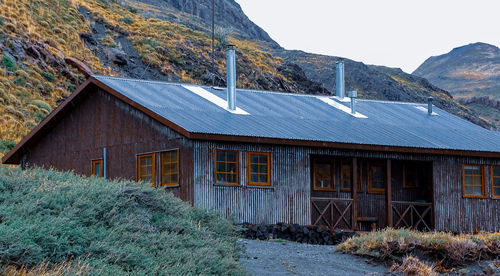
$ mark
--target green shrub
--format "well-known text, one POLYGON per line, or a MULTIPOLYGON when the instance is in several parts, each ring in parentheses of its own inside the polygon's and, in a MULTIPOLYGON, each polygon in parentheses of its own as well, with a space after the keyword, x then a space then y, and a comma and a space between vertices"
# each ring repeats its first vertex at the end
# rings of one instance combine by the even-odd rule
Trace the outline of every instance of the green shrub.
POLYGON ((31 103, 41 109, 43 109, 47 111, 49 114, 52 110, 52 109, 49 104, 41 100, 35 100, 31 103))
POLYGON ((39 169, 23 170, 0 167, 0 263, 6 267, 24 267, 29 269, 46 262, 52 266, 67 262, 86 264, 90 270, 87 274, 94 275, 243 275, 244 273, 238 260, 240 250, 236 243, 237 231, 233 224, 212 213, 193 207, 161 189, 155 189, 146 184, 127 181, 110 181, 93 177, 81 177, 69 172, 64 173, 39 169))
POLYGON ((134 23, 133 19, 132 19, 128 17, 124 17, 119 20, 124 23, 129 25, 134 23))
POLYGON ((0 17, 0 26, 4 25, 3 24, 3 19, 4 18, 0 17))
POLYGON ((9 70, 10 71, 16 71, 18 68, 16 64, 12 59, 7 56, 3 56, 1 61, 3 66, 9 70))
POLYGON ((16 144, 14 141, 8 140, 0 140, 0 152, 5 153, 11 150, 16 144))
POLYGON ((75 89, 75 85, 69 82, 67 84, 67 89, 69 92, 73 92, 75 89))
POLYGON ((55 78, 54 75, 48 72, 42 72, 42 75, 47 81, 52 82, 56 79, 55 78))
POLYGON ((25 79, 22 77, 17 77, 14 79, 14 83, 17 85, 25 85, 26 83, 26 79, 25 79))

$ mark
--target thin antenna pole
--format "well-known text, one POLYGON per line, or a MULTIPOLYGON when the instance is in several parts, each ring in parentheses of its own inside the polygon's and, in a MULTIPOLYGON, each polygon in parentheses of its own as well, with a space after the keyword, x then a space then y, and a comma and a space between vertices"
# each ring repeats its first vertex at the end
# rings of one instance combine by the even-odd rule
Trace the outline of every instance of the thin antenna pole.
POLYGON ((215 18, 215 0, 212 0, 212 55, 211 53, 212 59, 212 86, 215 86, 215 60, 214 47, 215 41, 214 36, 215 18))

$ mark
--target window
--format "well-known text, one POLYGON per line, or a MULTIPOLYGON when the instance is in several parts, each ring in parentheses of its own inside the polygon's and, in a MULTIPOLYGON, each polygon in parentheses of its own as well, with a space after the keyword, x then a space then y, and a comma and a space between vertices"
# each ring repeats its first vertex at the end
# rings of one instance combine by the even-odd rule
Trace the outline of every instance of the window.
POLYGON ((313 189, 323 191, 334 191, 335 188, 333 180, 334 179, 333 174, 333 163, 326 161, 316 160, 313 167, 314 171, 313 176, 313 189))
POLYGON ((495 198, 500 199, 500 166, 492 166, 491 171, 491 185, 492 185, 491 189, 492 193, 492 197, 495 198))
POLYGON ((248 167, 249 165, 248 173, 249 185, 256 186, 270 186, 270 153, 248 152, 248 167))
POLYGON ((139 181, 143 181, 147 183, 151 183, 152 186, 154 186, 155 176, 155 155, 156 154, 152 153, 150 154, 138 155, 137 157, 138 175, 137 180, 139 181))
POLYGON ((238 163, 239 158, 239 154, 237 151, 223 150, 215 150, 215 168, 216 184, 238 185, 239 179, 239 161, 238 163))
POLYGON ((342 161, 341 164, 341 168, 340 187, 342 192, 349 192, 351 191, 352 183, 352 173, 351 164, 347 161, 342 161))
POLYGON ((101 159, 97 160, 92 160, 92 170, 91 174, 95 176, 102 177, 103 177, 103 160, 101 159))
POLYGON ((464 197, 481 198, 485 196, 484 166, 480 165, 473 165, 463 164, 463 189, 464 197))
POLYGON ((371 193, 384 193, 385 191, 386 179, 386 164, 383 162, 370 162, 368 166, 368 192, 371 193))
POLYGON ((170 150, 172 151, 161 152, 161 186, 175 186, 179 184, 179 150, 170 150))
POLYGON ((418 164, 414 162, 408 162, 404 164, 403 177, 403 187, 406 188, 416 188, 419 186, 418 175, 418 164))

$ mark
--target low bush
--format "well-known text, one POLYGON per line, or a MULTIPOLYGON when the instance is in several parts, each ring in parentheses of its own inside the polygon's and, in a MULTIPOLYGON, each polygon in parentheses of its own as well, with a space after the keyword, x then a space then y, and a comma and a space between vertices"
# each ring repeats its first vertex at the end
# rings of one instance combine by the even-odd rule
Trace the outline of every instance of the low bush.
POLYGON ((369 256, 381 260, 400 260, 407 255, 411 255, 424 257, 436 263, 444 268, 449 268, 472 263, 481 260, 493 259, 499 256, 500 252, 500 233, 483 233, 474 235, 470 234, 454 235, 450 233, 442 232, 421 232, 405 229, 396 229, 389 228, 382 230, 368 233, 353 237, 340 244, 336 250, 346 253, 364 256, 369 256))
POLYGON ((55 80, 55 76, 52 74, 48 72, 42 72, 42 75, 47 81, 52 82, 55 80))
POLYGON ((2 65, 10 71, 16 71, 18 68, 16 64, 12 59, 7 56, 3 56, 1 61, 2 65))
POLYGON ((18 271, 35 271, 40 268, 50 271, 62 267, 72 274, 83 266, 85 275, 205 275, 209 274, 226 275, 240 275, 244 273, 238 260, 240 250, 236 242, 238 231, 232 223, 212 213, 192 207, 162 190, 152 188, 145 184, 128 181, 110 181, 93 177, 82 177, 69 172, 64 173, 39 169, 22 170, 0 167, 0 266, 7 270, 14 268, 18 271))
POLYGON ((11 150, 16 144, 14 141, 8 140, 0 140, 0 153, 5 153, 11 150))

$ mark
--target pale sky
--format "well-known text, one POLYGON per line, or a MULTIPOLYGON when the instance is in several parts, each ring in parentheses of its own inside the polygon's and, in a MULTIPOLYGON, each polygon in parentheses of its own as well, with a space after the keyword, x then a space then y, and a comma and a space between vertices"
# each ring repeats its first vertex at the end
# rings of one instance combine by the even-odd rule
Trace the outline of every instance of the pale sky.
POLYGON ((429 57, 446 53, 456 47, 476 42, 484 42, 500 47, 500 0, 342 0, 236 0, 250 19, 262 28, 285 49, 303 50, 307 52, 344 57, 369 64, 397 67, 408 73, 412 72, 429 57))

